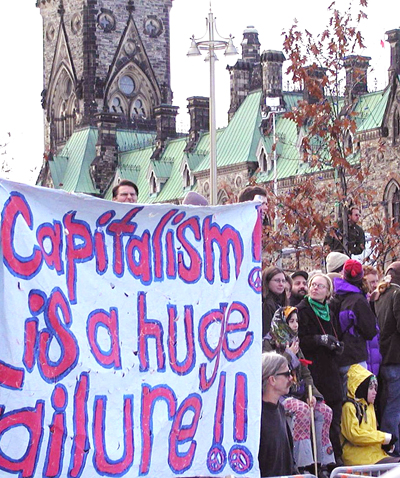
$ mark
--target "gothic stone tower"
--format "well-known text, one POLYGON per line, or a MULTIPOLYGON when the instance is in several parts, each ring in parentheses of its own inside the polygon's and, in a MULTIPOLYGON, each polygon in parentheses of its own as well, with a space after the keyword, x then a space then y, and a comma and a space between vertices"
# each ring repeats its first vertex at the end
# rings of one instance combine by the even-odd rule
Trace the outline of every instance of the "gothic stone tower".
POLYGON ((132 129, 156 129, 154 109, 161 104, 172 104, 172 93, 170 87, 170 45, 169 14, 173 0, 36 0, 43 20, 44 62, 44 89, 42 95, 43 107, 45 111, 45 147, 48 152, 56 155, 77 127, 106 125, 110 116, 110 124, 132 129))

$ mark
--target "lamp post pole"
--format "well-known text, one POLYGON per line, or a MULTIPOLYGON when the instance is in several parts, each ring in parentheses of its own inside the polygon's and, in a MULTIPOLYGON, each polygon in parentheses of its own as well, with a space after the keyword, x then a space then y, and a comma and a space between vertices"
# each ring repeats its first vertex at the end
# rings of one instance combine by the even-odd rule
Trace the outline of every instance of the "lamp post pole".
POLYGON ((205 59, 209 61, 210 73, 210 96, 209 117, 210 139, 210 205, 217 205, 217 163, 216 140, 216 111, 215 88, 215 65, 216 57, 215 50, 221 49, 225 49, 224 55, 234 55, 238 53, 233 44, 233 37, 223 38, 217 33, 220 38, 215 39, 216 26, 215 25, 215 19, 210 8, 207 19, 208 40, 196 39, 192 35, 191 42, 191 46, 187 56, 196 56, 201 55, 200 49, 208 51, 208 57, 205 59))
POLYGON ((210 135, 210 201, 211 205, 217 205, 217 165, 216 142, 216 116, 215 93, 215 63, 214 40, 214 22, 213 13, 210 11, 208 15, 209 45, 209 55, 210 77, 210 108, 209 113, 210 135))

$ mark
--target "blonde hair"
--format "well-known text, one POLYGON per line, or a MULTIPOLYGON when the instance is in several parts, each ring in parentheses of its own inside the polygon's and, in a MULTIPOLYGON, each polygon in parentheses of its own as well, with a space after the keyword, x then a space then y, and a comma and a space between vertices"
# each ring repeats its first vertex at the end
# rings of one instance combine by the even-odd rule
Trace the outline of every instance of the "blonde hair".
POLYGON ((329 276, 321 272, 316 272, 316 273, 312 275, 308 281, 308 287, 310 290, 312 282, 315 278, 319 277, 324 278, 328 286, 327 299, 331 298, 331 297, 333 293, 333 286, 332 281, 329 276))

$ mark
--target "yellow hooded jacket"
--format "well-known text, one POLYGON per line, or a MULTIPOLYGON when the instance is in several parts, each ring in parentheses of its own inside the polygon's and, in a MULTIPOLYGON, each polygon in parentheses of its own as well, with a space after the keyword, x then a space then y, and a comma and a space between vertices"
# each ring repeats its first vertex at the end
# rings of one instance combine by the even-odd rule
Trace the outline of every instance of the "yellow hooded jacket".
POLYGON ((380 446, 389 443, 392 435, 377 430, 377 425, 375 412, 373 404, 368 404, 365 399, 359 399, 354 396, 358 387, 366 378, 374 374, 358 364, 351 366, 348 372, 348 397, 354 400, 363 407, 364 411, 363 417, 360 423, 356 413, 356 407, 354 403, 350 402, 345 402, 342 409, 341 428, 341 438, 343 450, 342 458, 345 465, 363 465, 374 464, 388 456, 380 446))

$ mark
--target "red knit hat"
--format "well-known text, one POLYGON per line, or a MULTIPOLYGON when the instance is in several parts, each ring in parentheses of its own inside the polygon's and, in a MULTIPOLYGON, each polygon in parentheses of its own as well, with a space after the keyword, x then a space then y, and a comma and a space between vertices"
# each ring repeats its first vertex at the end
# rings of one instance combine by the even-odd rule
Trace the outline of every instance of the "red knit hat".
POLYGON ((362 280, 364 274, 363 271, 362 265, 359 261, 351 259, 349 259, 344 263, 343 270, 343 276, 346 281, 351 282, 358 282, 362 280))

